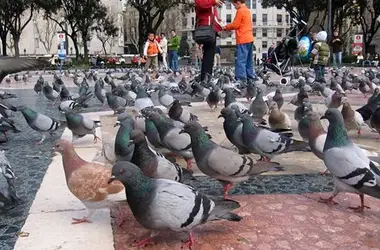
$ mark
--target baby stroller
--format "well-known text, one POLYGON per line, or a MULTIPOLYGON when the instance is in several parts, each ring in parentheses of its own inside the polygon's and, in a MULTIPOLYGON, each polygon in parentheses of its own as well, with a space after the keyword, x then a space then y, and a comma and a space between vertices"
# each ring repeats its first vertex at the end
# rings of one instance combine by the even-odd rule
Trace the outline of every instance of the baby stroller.
POLYGON ((268 59, 263 61, 264 71, 266 68, 270 69, 274 72, 282 77, 287 75, 291 71, 291 67, 294 59, 298 52, 298 36, 307 25, 307 23, 302 20, 293 19, 294 24, 292 29, 286 37, 282 39, 282 40, 273 51, 272 50, 268 56, 268 59))

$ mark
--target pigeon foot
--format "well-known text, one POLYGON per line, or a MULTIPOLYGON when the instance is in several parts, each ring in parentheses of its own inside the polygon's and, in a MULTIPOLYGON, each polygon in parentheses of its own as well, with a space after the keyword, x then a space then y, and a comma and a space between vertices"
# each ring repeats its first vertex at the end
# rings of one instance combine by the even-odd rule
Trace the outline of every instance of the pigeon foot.
POLYGON ((98 136, 94 135, 94 140, 93 141, 95 145, 99 139, 101 142, 101 140, 98 136))
POLYGON ((333 200, 334 197, 332 196, 327 199, 325 199, 321 197, 320 198, 319 202, 322 203, 324 203, 328 205, 338 205, 338 203, 333 200))
POLYGON ((91 221, 86 217, 81 218, 83 219, 73 218, 72 217, 73 222, 70 224, 75 224, 88 223, 92 223, 92 221, 91 221))
POLYGON ((224 193, 224 199, 228 199, 228 192, 232 189, 233 185, 232 183, 228 183, 224 185, 224 190, 223 195, 224 193))
POLYGON ((360 205, 356 207, 347 207, 350 209, 354 211, 355 212, 360 213, 364 212, 364 209, 372 209, 368 206, 362 205, 360 205))
POLYGON ((194 244, 195 240, 193 235, 191 231, 189 234, 189 237, 187 241, 185 242, 184 243, 181 248, 182 249, 184 249, 185 247, 189 247, 187 248, 192 249, 192 247, 194 244))
POLYGON ((325 176, 329 173, 329 171, 327 168, 324 172, 320 172, 320 175, 325 176))
POLYGON ((268 157, 262 156, 261 157, 258 161, 269 162, 270 162, 270 159, 268 157))
POLYGON ((191 159, 187 159, 186 161, 187 165, 187 169, 190 170, 192 169, 192 163, 191 159))
POLYGON ((149 236, 148 238, 144 239, 139 241, 132 245, 135 247, 139 248, 143 248, 149 245, 154 244, 153 239, 153 238, 149 236))
POLYGON ((360 137, 362 134, 360 128, 357 132, 357 136, 360 137))

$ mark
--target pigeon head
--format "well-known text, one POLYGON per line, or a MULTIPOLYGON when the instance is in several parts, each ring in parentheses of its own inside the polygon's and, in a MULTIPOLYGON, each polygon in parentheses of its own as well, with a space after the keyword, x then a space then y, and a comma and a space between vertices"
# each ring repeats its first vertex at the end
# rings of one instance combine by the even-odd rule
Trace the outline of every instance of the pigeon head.
POLYGON ((338 109, 330 108, 332 109, 328 109, 325 113, 326 114, 319 119, 323 120, 321 119, 327 119, 329 122, 331 127, 331 123, 332 124, 336 125, 334 124, 344 125, 344 121, 343 117, 341 113, 338 109))
POLYGON ((319 117, 318 113, 309 111, 306 115, 309 121, 316 121, 320 122, 320 115, 319 117))
POLYGON ((203 127, 197 122, 195 121, 191 121, 187 123, 186 123, 183 128, 179 133, 182 134, 182 133, 186 133, 190 135, 194 135, 199 133, 200 132, 204 131, 203 127))
POLYGON ((278 106, 277 102, 274 102, 272 101, 269 106, 270 110, 278 110, 278 106))
POLYGON ((222 109, 220 115, 219 114, 218 118, 222 118, 220 117, 226 118, 236 114, 233 109, 229 108, 230 107, 226 107, 222 109))
POLYGON ((112 169, 112 175, 108 182, 111 183, 116 180, 120 181, 126 188, 127 195, 129 190, 133 189, 134 190, 138 189, 141 194, 148 192, 152 192, 153 185, 151 185, 152 181, 150 178, 145 176, 138 166, 132 163, 124 161, 120 161, 115 164, 112 169))
POLYGON ((130 134, 130 139, 131 139, 129 143, 132 144, 137 144, 142 142, 145 141, 145 136, 143 132, 139 130, 133 130, 130 134))
POLYGON ((377 94, 379 94, 380 90, 379 88, 375 88, 374 92, 377 94))
POLYGON ((69 148, 73 146, 72 145, 68 140, 62 139, 58 141, 53 149, 54 151, 55 152, 62 153, 69 148))

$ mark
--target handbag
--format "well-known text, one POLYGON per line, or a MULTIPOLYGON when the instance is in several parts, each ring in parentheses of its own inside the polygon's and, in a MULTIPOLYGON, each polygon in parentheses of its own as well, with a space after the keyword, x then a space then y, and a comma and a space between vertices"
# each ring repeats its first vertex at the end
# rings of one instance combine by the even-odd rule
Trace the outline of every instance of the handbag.
MULTIPOLYGON (((214 23, 215 19, 214 12, 214 7, 212 7, 212 22, 210 22, 210 25, 202 26, 197 26, 194 32, 193 37, 194 41, 199 44, 204 44, 211 43, 215 42, 216 38, 216 32, 214 29, 214 23)), ((197 22, 198 24, 198 20, 197 18, 197 22)))

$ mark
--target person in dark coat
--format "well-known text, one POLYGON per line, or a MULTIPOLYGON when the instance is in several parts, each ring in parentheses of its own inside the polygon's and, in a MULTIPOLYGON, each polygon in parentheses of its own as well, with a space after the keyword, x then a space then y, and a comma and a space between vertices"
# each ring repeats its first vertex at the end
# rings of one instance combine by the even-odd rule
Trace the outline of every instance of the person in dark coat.
MULTIPOLYGON (((212 20, 214 20, 214 31, 218 32, 222 31, 222 26, 220 23, 220 19, 218 14, 217 7, 222 6, 224 1, 220 0, 195 0, 195 8, 197 24, 197 27, 202 26, 206 26, 211 25, 212 20)), ((216 40, 210 43, 203 44, 203 54, 201 70, 201 80, 204 81, 206 74, 212 75, 214 63, 214 59, 216 48, 216 40)))
POLYGON ((332 48, 334 69, 335 68, 341 68, 342 64, 342 57, 343 45, 343 41, 339 36, 338 32, 336 31, 334 31, 332 40, 331 40, 330 44, 332 48))

